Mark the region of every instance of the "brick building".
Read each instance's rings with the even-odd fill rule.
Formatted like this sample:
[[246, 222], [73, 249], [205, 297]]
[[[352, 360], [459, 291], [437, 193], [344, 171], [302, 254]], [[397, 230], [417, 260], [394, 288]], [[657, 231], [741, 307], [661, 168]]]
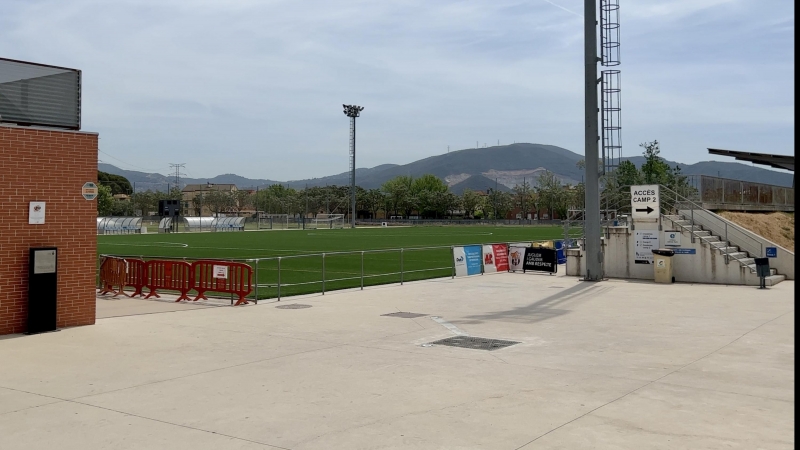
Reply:
[[[94, 133], [39, 128], [0, 124], [0, 206], [3, 212], [0, 216], [0, 335], [25, 332], [27, 317], [29, 247], [58, 247], [57, 327], [94, 324], [95, 320], [96, 222], [96, 201], [83, 199], [81, 189], [85, 182], [97, 182], [98, 135]], [[28, 224], [29, 203], [34, 201], [45, 202], [45, 224]]]

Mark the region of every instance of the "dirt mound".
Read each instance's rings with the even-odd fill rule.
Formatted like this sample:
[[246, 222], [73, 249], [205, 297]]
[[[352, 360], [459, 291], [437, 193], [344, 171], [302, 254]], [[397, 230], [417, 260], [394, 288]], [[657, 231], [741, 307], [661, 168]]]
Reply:
[[766, 213], [748, 213], [723, 211], [717, 214], [793, 252], [795, 239], [794, 228], [794, 214], [778, 212]]

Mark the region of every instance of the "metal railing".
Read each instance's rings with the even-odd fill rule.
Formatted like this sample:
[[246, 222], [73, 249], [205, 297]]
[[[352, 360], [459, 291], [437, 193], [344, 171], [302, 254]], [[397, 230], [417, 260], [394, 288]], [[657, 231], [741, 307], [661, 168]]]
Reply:
[[[704, 231], [719, 237], [723, 245], [719, 249], [723, 252], [726, 265], [732, 258], [744, 266], [747, 258], [764, 256], [764, 244], [753, 236], [753, 233], [723, 218], [704, 208], [695, 190], [690, 188], [685, 193], [681, 193], [660, 184], [660, 195], [661, 209], [659, 219], [659, 227], [664, 216], [669, 215], [681, 215], [689, 224], [683, 225], [669, 219], [675, 225], [690, 233], [692, 243], [702, 238], [700, 234]], [[604, 218], [603, 223], [605, 227], [616, 224], [623, 225], [630, 221], [631, 208], [630, 203], [630, 186], [622, 186], [612, 191], [607, 191], [601, 199], [601, 205], [605, 210], [614, 212], [614, 218]], [[579, 227], [582, 220], [582, 215], [579, 220], [573, 219], [565, 223], [565, 227]], [[749, 256], [743, 256], [729, 250], [732, 245], [736, 246], [742, 251], [746, 252]], [[575, 210], [573, 216], [580, 216], [581, 210]]]
[[[280, 299], [287, 296], [318, 293], [324, 294], [334, 290], [389, 284], [403, 284], [407, 282], [438, 278], [454, 277], [453, 246], [427, 246], [417, 247], [313, 253], [259, 258], [236, 259], [232, 258], [216, 258], [221, 260], [246, 263], [253, 267], [254, 277], [254, 291], [247, 297], [256, 301], [260, 299]], [[129, 255], [115, 255], [101, 254], [97, 262], [106, 257], [178, 260], [190, 262], [195, 260], [215, 258], [189, 258]], [[550, 242], [554, 240], [522, 241], [524, 242], [539, 243]], [[490, 245], [493, 243], [475, 243], [462, 245]]]

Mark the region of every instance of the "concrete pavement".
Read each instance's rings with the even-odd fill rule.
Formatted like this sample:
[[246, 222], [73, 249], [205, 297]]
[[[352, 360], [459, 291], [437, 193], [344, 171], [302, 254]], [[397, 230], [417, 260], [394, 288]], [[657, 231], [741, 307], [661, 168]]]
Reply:
[[[97, 310], [106, 316], [150, 313], [98, 319], [97, 325], [32, 336], [13, 336], [0, 339], [0, 448], [17, 449], [403, 449], [663, 449], [690, 448], [793, 449], [794, 443], [794, 282], [787, 281], [765, 291], [743, 286], [662, 284], [618, 280], [587, 284], [564, 276], [497, 274], [455, 280], [445, 279], [299, 297], [235, 308], [200, 305], [136, 304], [143, 300], [124, 300]], [[519, 341], [517, 345], [491, 352], [426, 344], [452, 335], [455, 329], [472, 336]], [[399, 310], [427, 314], [413, 319], [383, 316]], [[277, 309], [286, 304], [312, 305], [303, 309]]]

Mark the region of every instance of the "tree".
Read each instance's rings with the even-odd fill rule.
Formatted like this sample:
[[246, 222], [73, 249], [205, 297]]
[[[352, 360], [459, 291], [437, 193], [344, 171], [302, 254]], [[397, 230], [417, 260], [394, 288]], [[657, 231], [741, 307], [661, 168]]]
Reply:
[[97, 208], [98, 216], [107, 216], [111, 215], [114, 204], [114, 200], [110, 186], [102, 185], [98, 185]]
[[[380, 189], [385, 193], [391, 209], [394, 215], [396, 215], [400, 209], [406, 209], [411, 202], [409, 202], [409, 197], [411, 194], [411, 186], [414, 180], [409, 176], [399, 176], [386, 181]], [[410, 214], [410, 211], [406, 211], [406, 215]]]
[[530, 208], [531, 204], [531, 198], [532, 190], [530, 184], [524, 181], [522, 185], [515, 185], [513, 189], [514, 206], [520, 209], [523, 218], [525, 218]]
[[131, 195], [133, 190], [128, 179], [122, 176], [99, 171], [98, 172], [98, 184], [110, 187], [112, 195], [122, 194]]
[[539, 198], [540, 207], [544, 208], [548, 213], [551, 218], [554, 212], [559, 208], [563, 209], [563, 204], [565, 200], [564, 190], [559, 179], [551, 171], [547, 171], [538, 178], [537, 183], [536, 192]]
[[462, 195], [461, 199], [461, 203], [464, 210], [465, 217], [473, 217], [476, 211], [480, 205], [483, 197], [476, 192], [466, 188]]
[[210, 190], [204, 197], [204, 203], [214, 214], [218, 218], [220, 213], [229, 212], [234, 209], [235, 198], [232, 193], [219, 190]]
[[384, 207], [385, 199], [385, 195], [378, 189], [371, 189], [366, 192], [365, 197], [365, 203], [370, 213], [372, 218], [376, 218], [378, 210]]

